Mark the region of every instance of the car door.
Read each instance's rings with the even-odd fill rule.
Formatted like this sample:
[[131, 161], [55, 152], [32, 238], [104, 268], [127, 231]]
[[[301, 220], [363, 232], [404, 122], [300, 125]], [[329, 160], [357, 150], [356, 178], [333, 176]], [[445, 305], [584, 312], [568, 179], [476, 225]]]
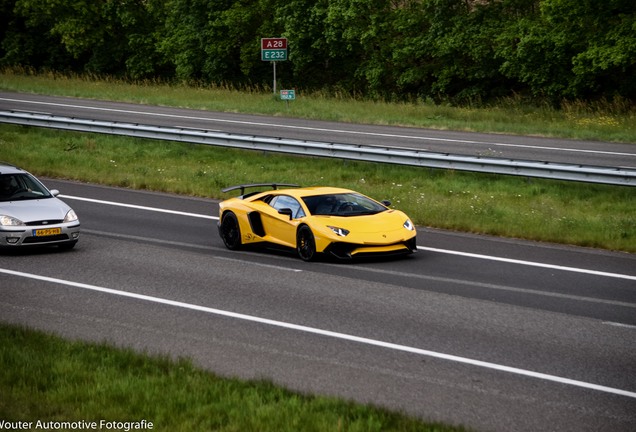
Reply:
[[293, 197], [286, 195], [279, 195], [272, 198], [269, 202], [271, 210], [262, 215], [262, 220], [265, 232], [276, 240], [276, 242], [290, 247], [295, 248], [296, 244], [296, 230], [301, 218], [305, 217], [304, 210], [298, 201]]

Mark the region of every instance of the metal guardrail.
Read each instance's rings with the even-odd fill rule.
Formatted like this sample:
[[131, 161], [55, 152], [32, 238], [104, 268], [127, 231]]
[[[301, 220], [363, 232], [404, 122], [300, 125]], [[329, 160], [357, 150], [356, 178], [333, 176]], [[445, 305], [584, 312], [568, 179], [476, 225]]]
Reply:
[[7, 111], [0, 111], [0, 122], [30, 126], [165, 140], [274, 152], [355, 160], [435, 168], [553, 179], [606, 184], [636, 186], [636, 169], [613, 167], [593, 166], [524, 160], [467, 156], [423, 151], [412, 149], [320, 142], [240, 135], [192, 129], [163, 127], [117, 122], [111, 122]]

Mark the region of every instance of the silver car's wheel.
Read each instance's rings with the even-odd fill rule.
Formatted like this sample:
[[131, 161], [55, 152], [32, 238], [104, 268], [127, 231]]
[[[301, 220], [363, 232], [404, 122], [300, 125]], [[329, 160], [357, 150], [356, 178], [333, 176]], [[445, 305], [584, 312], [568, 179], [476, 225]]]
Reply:
[[221, 227], [220, 231], [222, 239], [227, 248], [231, 250], [238, 250], [241, 246], [241, 236], [239, 224], [235, 214], [231, 212], [226, 212], [223, 216], [221, 223]]
[[298, 229], [297, 234], [297, 251], [298, 255], [302, 260], [307, 261], [311, 261], [315, 259], [316, 255], [316, 248], [314, 235], [309, 227], [304, 225]]

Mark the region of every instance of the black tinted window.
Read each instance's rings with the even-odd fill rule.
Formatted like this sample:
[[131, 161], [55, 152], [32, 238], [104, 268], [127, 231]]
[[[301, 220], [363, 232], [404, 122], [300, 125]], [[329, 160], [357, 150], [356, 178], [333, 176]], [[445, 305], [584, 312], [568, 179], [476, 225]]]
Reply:
[[277, 210], [288, 208], [292, 210], [292, 218], [299, 218], [305, 216], [303, 209], [299, 202], [294, 198], [290, 196], [284, 195], [280, 195], [272, 198], [272, 200], [268, 203]]
[[35, 178], [27, 174], [5, 174], [0, 176], [0, 201], [9, 201], [35, 199], [48, 198], [51, 196], [47, 189], [42, 186]]
[[341, 194], [332, 194], [315, 196], [303, 197], [303, 200], [309, 211], [313, 215], [351, 216], [371, 214], [375, 214], [387, 210], [386, 207], [360, 194], [354, 193], [345, 193]]

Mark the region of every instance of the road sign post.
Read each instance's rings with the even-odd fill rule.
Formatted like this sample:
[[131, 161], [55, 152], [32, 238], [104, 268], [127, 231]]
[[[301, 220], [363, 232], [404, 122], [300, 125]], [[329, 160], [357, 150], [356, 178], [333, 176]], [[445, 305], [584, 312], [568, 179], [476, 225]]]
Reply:
[[281, 100], [295, 100], [295, 90], [280, 90], [280, 96]]
[[280, 90], [280, 99], [285, 101], [286, 102], [286, 106], [289, 107], [289, 101], [297, 99], [296, 98], [295, 91], [294, 89], [291, 89], [287, 90]]
[[287, 61], [287, 38], [261, 38], [261, 61], [271, 61], [273, 66], [273, 93], [276, 94], [276, 61]]
[[261, 38], [261, 59], [264, 61], [283, 61], [287, 60], [287, 38]]

